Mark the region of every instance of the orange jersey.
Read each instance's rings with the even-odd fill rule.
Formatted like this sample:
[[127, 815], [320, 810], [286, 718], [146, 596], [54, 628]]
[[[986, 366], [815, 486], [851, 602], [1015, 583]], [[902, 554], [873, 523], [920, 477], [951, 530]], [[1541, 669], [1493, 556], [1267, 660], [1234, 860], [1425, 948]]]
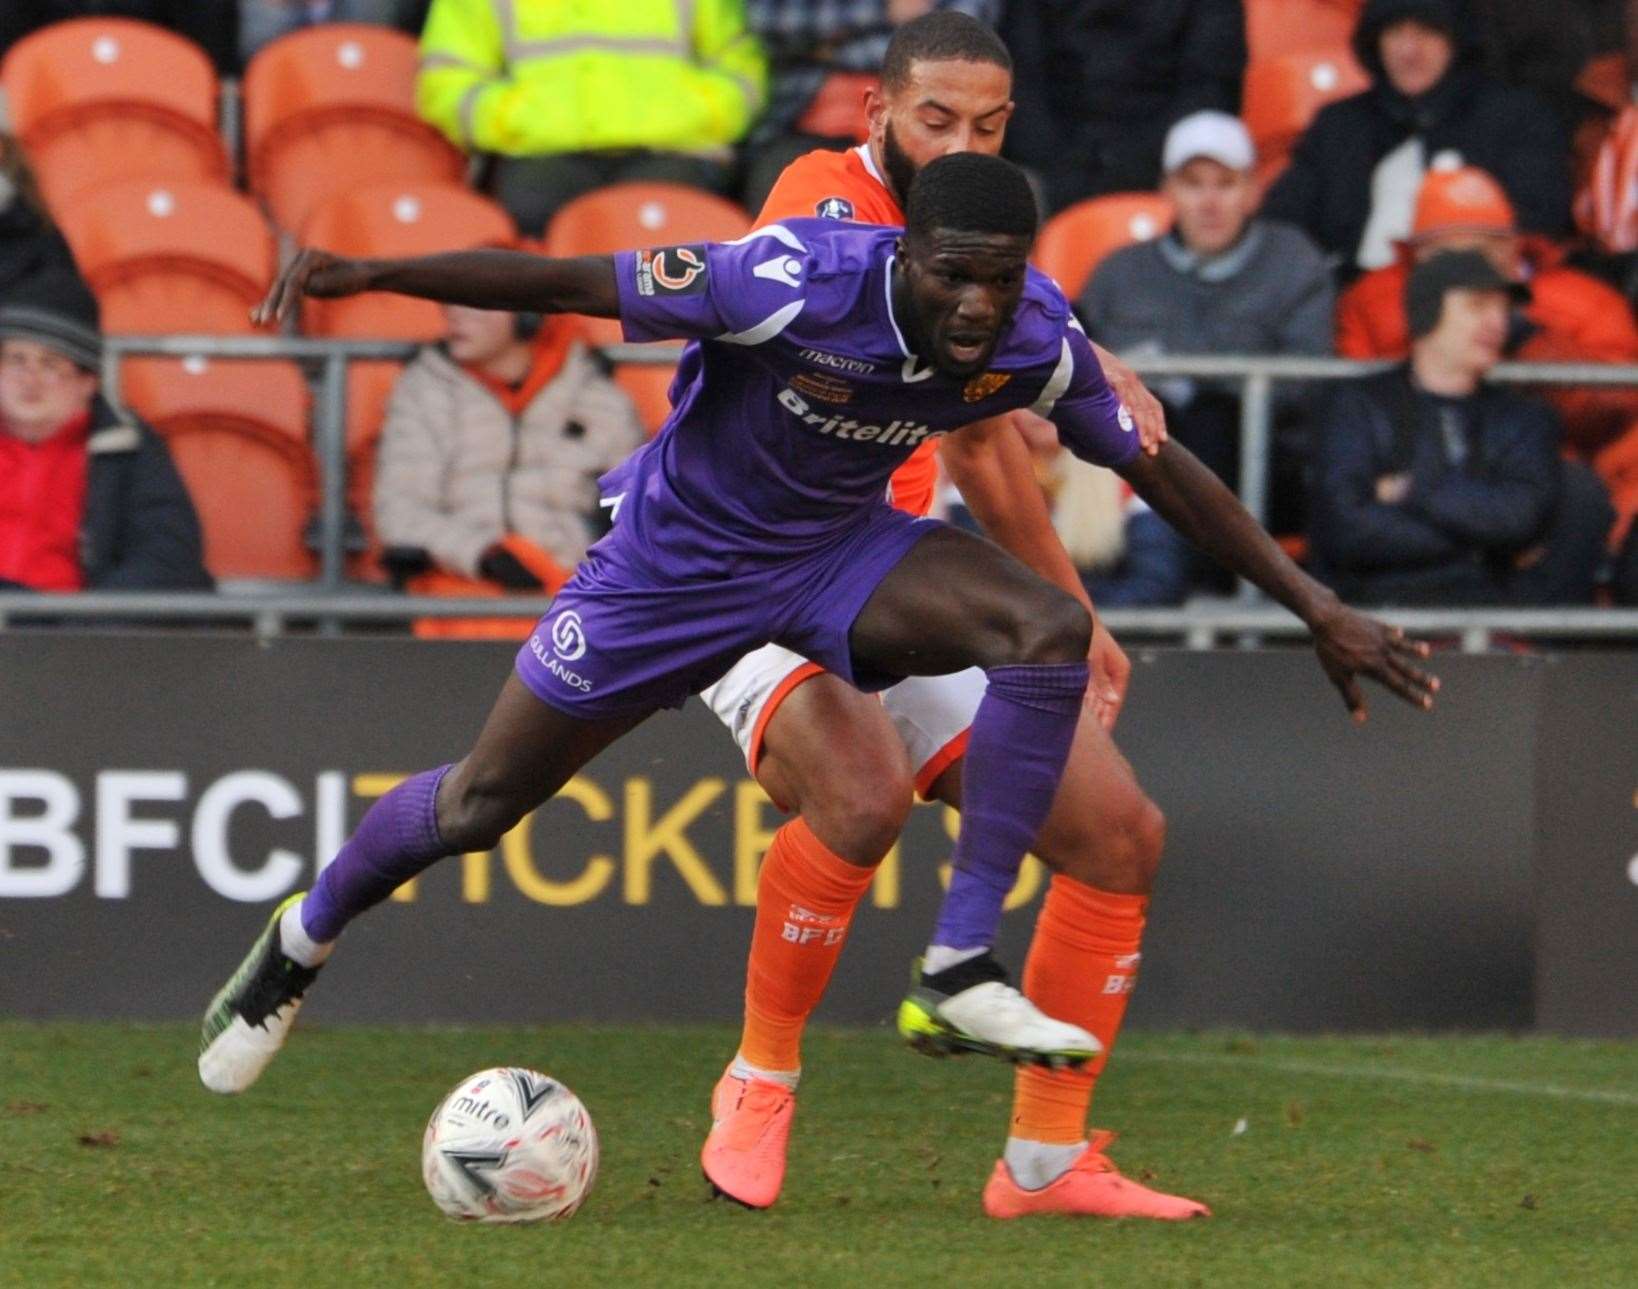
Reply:
[[[809, 152], [789, 164], [779, 176], [755, 222], [757, 226], [785, 219], [824, 217], [878, 225], [903, 226], [905, 214], [877, 171], [866, 144], [840, 152], [822, 149]], [[916, 516], [930, 513], [937, 485], [937, 439], [928, 439], [891, 477], [889, 495], [894, 505]]]

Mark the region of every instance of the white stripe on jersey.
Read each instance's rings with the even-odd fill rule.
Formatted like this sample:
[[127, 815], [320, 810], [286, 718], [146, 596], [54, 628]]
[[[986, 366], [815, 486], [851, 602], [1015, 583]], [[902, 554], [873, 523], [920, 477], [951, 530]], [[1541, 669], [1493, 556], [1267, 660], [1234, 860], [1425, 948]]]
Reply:
[[1067, 389], [1073, 376], [1074, 358], [1068, 341], [1065, 337], [1061, 342], [1061, 357], [1052, 375], [1035, 404], [1030, 409], [1034, 414], [1044, 417], [1049, 416], [1058, 400]]

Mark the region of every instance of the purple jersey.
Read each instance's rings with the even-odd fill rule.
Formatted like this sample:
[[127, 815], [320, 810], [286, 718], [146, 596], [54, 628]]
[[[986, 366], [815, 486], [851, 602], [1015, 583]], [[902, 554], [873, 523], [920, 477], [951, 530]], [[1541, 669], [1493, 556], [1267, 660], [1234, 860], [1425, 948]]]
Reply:
[[890, 298], [897, 230], [806, 219], [768, 225], [735, 242], [620, 253], [615, 258], [623, 332], [632, 341], [690, 338], [672, 388], [673, 412], [656, 438], [601, 480], [603, 493], [615, 509], [619, 540], [652, 567], [686, 578], [716, 577], [752, 560], [810, 551], [833, 542], [868, 509], [881, 504], [890, 475], [925, 439], [1001, 413], [1028, 407], [1053, 420], [1066, 447], [1096, 465], [1119, 466], [1133, 458], [1141, 447], [1131, 419], [1108, 386], [1090, 346], [1055, 283], [1032, 268], [1014, 318], [985, 372], [965, 380], [941, 375], [908, 350]]

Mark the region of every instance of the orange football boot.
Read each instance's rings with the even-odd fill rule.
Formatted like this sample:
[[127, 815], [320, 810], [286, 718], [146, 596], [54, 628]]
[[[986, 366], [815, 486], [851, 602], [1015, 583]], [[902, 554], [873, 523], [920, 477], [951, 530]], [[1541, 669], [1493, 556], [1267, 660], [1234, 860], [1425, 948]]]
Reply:
[[713, 1125], [701, 1152], [702, 1171], [715, 1192], [752, 1209], [772, 1206], [780, 1193], [786, 1166], [786, 1149], [795, 1109], [795, 1090], [771, 1080], [736, 1078], [729, 1068], [716, 1085], [712, 1099]]
[[1004, 1160], [998, 1160], [983, 1193], [983, 1211], [992, 1218], [1007, 1219], [1042, 1213], [1120, 1218], [1138, 1217], [1162, 1220], [1180, 1220], [1210, 1216], [1210, 1210], [1200, 1202], [1152, 1190], [1123, 1176], [1103, 1152], [1116, 1135], [1111, 1131], [1094, 1132], [1086, 1149], [1062, 1176], [1037, 1191], [1018, 1186]]

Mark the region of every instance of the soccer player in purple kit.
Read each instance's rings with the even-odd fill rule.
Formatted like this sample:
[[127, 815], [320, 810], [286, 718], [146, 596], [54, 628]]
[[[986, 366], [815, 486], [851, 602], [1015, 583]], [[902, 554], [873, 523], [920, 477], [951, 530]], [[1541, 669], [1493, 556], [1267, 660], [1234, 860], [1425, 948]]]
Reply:
[[232, 1093], [251, 1086], [283, 1042], [306, 990], [345, 924], [439, 858], [489, 847], [601, 750], [662, 706], [678, 706], [754, 647], [775, 640], [865, 690], [902, 678], [982, 667], [989, 683], [972, 727], [957, 861], [1014, 873], [1049, 809], [1086, 691], [1090, 617], [1075, 600], [982, 539], [892, 509], [883, 493], [889, 474], [923, 439], [968, 425], [979, 388], [989, 415], [1027, 406], [1052, 420], [1077, 456], [1119, 469], [1160, 513], [1310, 622], [1326, 624], [1316, 643], [1323, 667], [1356, 708], [1358, 674], [1370, 675], [1410, 702], [1427, 707], [1437, 683], [1414, 664], [1426, 652], [1383, 624], [1347, 610], [1288, 560], [1214, 476], [1174, 443], [1147, 457], [1058, 289], [1024, 263], [1037, 225], [1034, 200], [1019, 170], [995, 158], [964, 152], [928, 164], [912, 186], [905, 232], [806, 219], [766, 226], [738, 242], [562, 260], [485, 250], [396, 261], [352, 261], [306, 251], [288, 267], [260, 312], [278, 318], [301, 296], [388, 290], [483, 308], [618, 315], [630, 340], [690, 337], [674, 388], [674, 411], [660, 435], [601, 481], [615, 520], [526, 643], [473, 750], [459, 762], [414, 776], [377, 801], [311, 892], [283, 904], [205, 1014], [199, 1069], [206, 1087]]

